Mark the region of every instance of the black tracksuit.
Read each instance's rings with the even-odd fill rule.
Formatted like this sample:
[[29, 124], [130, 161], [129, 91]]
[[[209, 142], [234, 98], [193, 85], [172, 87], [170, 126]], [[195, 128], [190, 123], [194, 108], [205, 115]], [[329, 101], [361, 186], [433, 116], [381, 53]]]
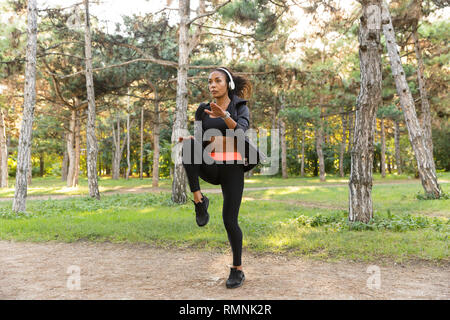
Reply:
[[[186, 171], [191, 192], [200, 191], [199, 178], [209, 183], [216, 185], [221, 185], [223, 197], [223, 207], [222, 212], [223, 220], [233, 254], [233, 266], [241, 266], [242, 240], [242, 232], [238, 224], [238, 216], [243, 193], [244, 183], [244, 175], [245, 167], [242, 161], [231, 161], [219, 163], [210, 157], [206, 162], [203, 153], [205, 145], [201, 142], [194, 139], [187, 139], [183, 141], [182, 154], [187, 154], [186, 157], [191, 161], [185, 161], [183, 156], [183, 165]], [[229, 111], [232, 117], [238, 124], [235, 129], [241, 128], [245, 133], [249, 126], [249, 112], [244, 100], [234, 95], [227, 110]], [[222, 119], [209, 119], [203, 111], [205, 105], [201, 104], [196, 113], [196, 120], [202, 120], [203, 124], [208, 123], [216, 123], [218, 128], [225, 134], [223, 129], [227, 126]], [[193, 161], [201, 159], [201, 163], [196, 163]], [[210, 129], [203, 125], [202, 130]]]

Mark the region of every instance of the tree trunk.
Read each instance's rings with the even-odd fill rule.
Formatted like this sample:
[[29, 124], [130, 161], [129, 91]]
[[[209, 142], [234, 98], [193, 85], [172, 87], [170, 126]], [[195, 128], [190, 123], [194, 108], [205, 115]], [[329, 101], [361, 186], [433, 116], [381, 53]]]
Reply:
[[358, 38], [359, 42], [360, 74], [361, 80], [360, 91], [357, 99], [356, 108], [355, 125], [352, 150], [351, 153], [351, 169], [349, 181], [349, 221], [353, 222], [358, 221], [367, 223], [373, 218], [373, 209], [371, 192], [372, 188], [373, 155], [374, 141], [374, 133], [376, 126], [376, 112], [378, 107], [382, 102], [381, 95], [382, 77], [380, 49], [381, 0], [375, 1], [361, 1], [362, 5], [362, 15], [360, 19], [359, 33]]
[[302, 131], [302, 135], [301, 152], [301, 177], [304, 177], [305, 173], [304, 169], [305, 159], [305, 133], [306, 129], [303, 129]]
[[386, 159], [385, 161], [386, 153], [386, 149], [385, 132], [384, 123], [384, 119], [382, 116], [380, 123], [381, 129], [380, 134], [381, 132], [381, 158], [380, 162], [381, 170], [381, 175], [384, 179], [386, 175]]
[[120, 173], [120, 165], [123, 152], [126, 141], [126, 139], [124, 139], [122, 145], [120, 143], [120, 120], [118, 112], [116, 115], [117, 131], [114, 128], [114, 122], [112, 127], [113, 131], [114, 152], [113, 153], [112, 179], [116, 180], [119, 179]]
[[346, 141], [346, 137], [347, 125], [346, 116], [343, 112], [343, 108], [341, 108], [342, 131], [342, 138], [340, 146], [339, 164], [339, 168], [340, 176], [343, 177], [345, 176], [343, 163], [344, 161], [345, 147]]
[[160, 146], [159, 147], [160, 140], [160, 124], [159, 101], [159, 96], [156, 88], [154, 85], [155, 99], [155, 109], [154, 118], [153, 141], [153, 145], [154, 149], [153, 156], [152, 182], [152, 187], [158, 187], [159, 183], [159, 168]]
[[353, 112], [349, 112], [348, 115], [348, 143], [347, 150], [350, 151], [352, 147], [352, 141], [353, 136], [352, 133], [354, 129], [353, 122], [354, 113]]
[[74, 187], [78, 186], [79, 182], [80, 163], [80, 159], [81, 151], [80, 143], [81, 133], [80, 135], [81, 127], [79, 115], [79, 111], [78, 111], [74, 114], [76, 114], [75, 127], [75, 165], [73, 179], [73, 187]]
[[[287, 156], [286, 143], [285, 124], [283, 120], [278, 119], [278, 126], [280, 130], [281, 146], [281, 158], [282, 176], [283, 180], [288, 178], [287, 169]], [[284, 109], [284, 104], [282, 103], [280, 107], [280, 111]]]
[[4, 118], [4, 112], [2, 108], [0, 111], [0, 188], [7, 188], [8, 186], [8, 151], [6, 135], [6, 128]]
[[389, 10], [387, 5], [383, 0], [383, 30], [386, 40], [386, 44], [390, 59], [392, 74], [395, 80], [398, 95], [400, 100], [400, 104], [405, 118], [409, 139], [415, 154], [419, 176], [426, 194], [431, 195], [435, 198], [440, 198], [442, 195], [442, 191], [437, 179], [434, 161], [433, 157], [426, 143], [425, 136], [417, 118], [414, 101], [407, 83], [397, 47], [394, 30], [392, 24]]
[[430, 107], [426, 87], [424, 75], [424, 68], [422, 56], [417, 31], [417, 29], [415, 29], [412, 34], [417, 62], [418, 65], [417, 70], [417, 75], [418, 79], [419, 89], [421, 100], [421, 114], [420, 121], [421, 125], [424, 135], [426, 145], [429, 149], [431, 155], [433, 156], [433, 144], [432, 137], [431, 120]]
[[127, 134], [126, 139], [127, 137], [127, 167], [125, 175], [125, 179], [128, 180], [129, 178], [130, 173], [131, 169], [130, 156], [130, 113], [130, 97], [128, 94], [127, 101]]
[[45, 168], [44, 161], [44, 154], [42, 153], [39, 154], [39, 159], [40, 173], [40, 177], [43, 177], [44, 173], [44, 166]]
[[182, 144], [177, 142], [179, 137], [184, 135], [187, 130], [187, 107], [188, 99], [187, 76], [189, 61], [189, 27], [188, 23], [190, 14], [190, 0], [179, 0], [179, 14], [180, 18], [179, 29], [179, 40], [178, 42], [179, 48], [177, 82], [176, 110], [171, 140], [172, 145], [174, 146], [172, 152], [174, 165], [172, 189], [172, 201], [176, 203], [185, 203], [187, 198], [186, 191], [186, 176], [184, 168], [182, 164], [181, 150]]
[[142, 106], [141, 109], [140, 129], [140, 174], [139, 176], [142, 181], [143, 178], [143, 151], [144, 153], [143, 146], [144, 127], [144, 106]]
[[[114, 150], [112, 160], [112, 179], [116, 180], [119, 179], [120, 171], [120, 160], [121, 156], [120, 149], [120, 120], [118, 116], [118, 114], [116, 114], [116, 123], [113, 122], [113, 127], [112, 125], [113, 132]], [[115, 125], [117, 125], [117, 133], [114, 127]]]
[[36, 95], [36, 54], [37, 32], [37, 9], [36, 0], [28, 0], [27, 11], [27, 43], [26, 54], [25, 77], [23, 115], [21, 124], [18, 148], [16, 177], [15, 192], [12, 210], [15, 212], [25, 212], [26, 208], [27, 187], [28, 185], [27, 176], [31, 154], [32, 127], [35, 107]]
[[400, 141], [399, 143], [400, 135], [399, 122], [398, 120], [394, 120], [394, 134], [395, 150], [395, 154], [397, 170], [397, 172], [400, 176], [402, 173], [402, 166], [400, 150]]
[[159, 96], [157, 88], [151, 81], [147, 79], [146, 81], [152, 90], [154, 94], [155, 101], [153, 126], [153, 158], [152, 181], [152, 187], [158, 187], [159, 181], [159, 166], [160, 148], [159, 143], [160, 145], [160, 123], [159, 100]]
[[[321, 116], [318, 121], [319, 121], [318, 125], [316, 129], [316, 150], [318, 158], [319, 167], [319, 171], [320, 181], [323, 182], [325, 181], [325, 168], [323, 152], [323, 121], [324, 121]], [[322, 96], [320, 99], [320, 104], [322, 104]], [[322, 115], [322, 110], [321, 113]]]
[[67, 147], [68, 159], [69, 163], [67, 177], [67, 187], [73, 187], [73, 180], [75, 172], [76, 159], [75, 148], [75, 129], [76, 115], [75, 110], [71, 110], [71, 118], [69, 122], [69, 133], [67, 133]]
[[387, 168], [390, 175], [392, 173], [391, 158], [391, 157], [389, 155], [385, 158], [387, 158]]
[[95, 96], [93, 81], [92, 66], [92, 49], [90, 28], [89, 5], [89, 0], [84, 0], [86, 14], [85, 17], [85, 48], [86, 78], [86, 82], [88, 105], [88, 117], [86, 129], [86, 144], [87, 148], [86, 152], [87, 156], [86, 163], [88, 180], [89, 192], [90, 197], [100, 199], [100, 195], [98, 185], [97, 158], [98, 154], [98, 145], [95, 130], [96, 113]]
[[67, 181], [68, 167], [68, 161], [67, 142], [67, 134], [68, 133], [64, 134], [64, 138], [65, 146], [63, 155], [63, 159], [61, 167], [61, 180], [63, 181]]

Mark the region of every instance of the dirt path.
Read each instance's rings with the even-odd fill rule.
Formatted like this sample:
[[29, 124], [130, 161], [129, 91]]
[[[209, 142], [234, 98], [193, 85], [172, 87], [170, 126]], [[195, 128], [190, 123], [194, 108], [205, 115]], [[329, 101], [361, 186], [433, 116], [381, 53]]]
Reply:
[[[204, 251], [189, 249], [157, 248], [147, 245], [78, 242], [74, 243], [32, 243], [0, 241], [0, 299], [272, 299], [450, 299], [450, 268], [416, 264], [404, 266], [396, 265], [383, 265], [372, 267], [368, 264], [343, 262], [328, 263], [274, 255], [255, 256], [243, 251], [243, 261], [246, 280], [243, 287], [232, 290], [225, 288], [225, 281], [229, 272], [230, 252]], [[376, 283], [367, 279], [379, 279], [380, 287], [376, 288]], [[69, 290], [76, 287], [79, 283], [79, 290]]]

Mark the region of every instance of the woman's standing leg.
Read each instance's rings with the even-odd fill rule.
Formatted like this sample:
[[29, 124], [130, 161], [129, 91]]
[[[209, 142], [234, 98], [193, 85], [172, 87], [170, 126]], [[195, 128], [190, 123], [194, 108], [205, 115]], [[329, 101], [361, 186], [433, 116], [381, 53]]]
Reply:
[[224, 224], [233, 253], [233, 266], [241, 268], [242, 241], [243, 235], [238, 223], [238, 216], [242, 198], [244, 185], [244, 168], [242, 164], [220, 164], [220, 171], [221, 185], [223, 197], [223, 210], [222, 212]]

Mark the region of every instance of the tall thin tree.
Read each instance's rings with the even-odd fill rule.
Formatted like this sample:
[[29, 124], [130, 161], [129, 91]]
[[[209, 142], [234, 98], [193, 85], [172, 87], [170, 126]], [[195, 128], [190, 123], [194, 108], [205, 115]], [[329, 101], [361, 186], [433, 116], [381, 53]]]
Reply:
[[[179, 32], [179, 48], [178, 65], [177, 82], [176, 105], [176, 112], [172, 135], [172, 142], [173, 144], [177, 143], [178, 137], [183, 135], [183, 131], [187, 129], [186, 119], [187, 117], [186, 113], [187, 109], [188, 99], [187, 76], [189, 63], [189, 28], [190, 6], [190, 0], [179, 0], [179, 13], [180, 17]], [[172, 200], [177, 203], [184, 203], [186, 200], [186, 188], [185, 184], [186, 178], [184, 169], [181, 162], [181, 147], [175, 148], [174, 167], [174, 174], [172, 186]]]
[[85, 55], [86, 73], [85, 71], [88, 105], [88, 117], [86, 129], [87, 155], [87, 170], [89, 190], [89, 195], [94, 198], [100, 199], [100, 195], [98, 186], [97, 169], [98, 146], [95, 131], [96, 110], [95, 99], [95, 95], [93, 82], [92, 63], [92, 47], [90, 29], [89, 4], [89, 0], [84, 0], [85, 10]]
[[6, 127], [4, 119], [5, 119], [4, 115], [4, 111], [2, 108], [0, 111], [0, 188], [7, 188], [8, 186], [8, 150], [6, 132]]
[[433, 157], [426, 143], [426, 137], [419, 123], [416, 113], [414, 101], [406, 79], [398, 50], [391, 18], [388, 6], [384, 0], [382, 3], [382, 25], [391, 66], [392, 74], [395, 81], [396, 87], [408, 132], [409, 139], [414, 152], [421, 181], [426, 194], [431, 195], [435, 198], [440, 198], [442, 195], [442, 191], [437, 179], [435, 166]]
[[127, 104], [127, 120], [126, 118], [127, 124], [126, 122], [127, 133], [126, 137], [127, 141], [127, 167], [125, 175], [125, 179], [128, 180], [129, 178], [130, 173], [131, 169], [130, 154], [130, 91], [128, 87]]
[[31, 155], [32, 126], [33, 122], [36, 98], [36, 54], [37, 32], [37, 7], [36, 0], [28, 0], [27, 11], [27, 40], [26, 59], [25, 76], [24, 97], [23, 114], [20, 131], [18, 150], [16, 178], [15, 192], [13, 204], [13, 212], [25, 212], [26, 208], [27, 187], [28, 185], [27, 176]]
[[187, 200], [186, 189], [186, 177], [184, 169], [182, 165], [181, 150], [181, 144], [178, 144], [178, 138], [186, 133], [187, 129], [187, 110], [188, 98], [187, 75], [189, 67], [190, 54], [193, 50], [200, 42], [204, 22], [196, 24], [197, 28], [192, 36], [189, 35], [190, 27], [196, 20], [201, 19], [214, 14], [221, 8], [232, 1], [228, 0], [219, 5], [213, 10], [206, 12], [205, 0], [199, 0], [199, 5], [197, 10], [197, 14], [194, 18], [190, 19], [190, 0], [179, 0], [179, 13], [180, 19], [178, 44], [179, 48], [177, 82], [176, 109], [171, 139], [171, 143], [176, 146], [172, 151], [174, 165], [172, 189], [172, 201], [179, 203], [183, 203]]

